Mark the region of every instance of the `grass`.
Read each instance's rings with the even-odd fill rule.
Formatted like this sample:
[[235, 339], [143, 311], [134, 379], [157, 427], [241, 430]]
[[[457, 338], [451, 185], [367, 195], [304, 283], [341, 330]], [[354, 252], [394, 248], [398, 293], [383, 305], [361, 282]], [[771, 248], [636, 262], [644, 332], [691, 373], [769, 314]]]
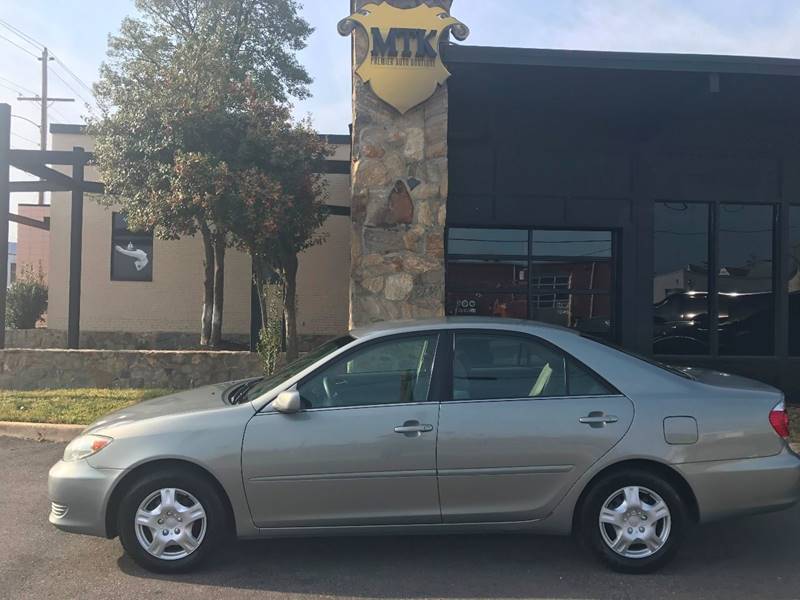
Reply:
[[156, 389], [113, 389], [79, 388], [26, 391], [0, 390], [0, 421], [76, 424], [85, 425], [112, 411], [149, 399], [167, 394], [170, 390]]

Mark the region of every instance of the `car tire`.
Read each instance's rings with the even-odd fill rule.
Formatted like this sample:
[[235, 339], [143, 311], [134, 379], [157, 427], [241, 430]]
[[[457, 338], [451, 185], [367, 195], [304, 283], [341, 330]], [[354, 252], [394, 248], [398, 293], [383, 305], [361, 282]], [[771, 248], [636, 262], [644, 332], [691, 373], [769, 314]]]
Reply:
[[585, 546], [603, 562], [613, 570], [626, 573], [647, 573], [660, 569], [673, 558], [685, 535], [690, 522], [685, 502], [672, 484], [665, 479], [643, 469], [627, 469], [604, 476], [593, 485], [584, 498], [580, 507], [577, 532]]
[[139, 565], [149, 571], [170, 574], [190, 571], [197, 567], [227, 539], [229, 526], [224, 503], [214, 485], [205, 477], [189, 470], [170, 468], [146, 474], [135, 481], [127, 490], [121, 502], [117, 517], [117, 529], [124, 550]]

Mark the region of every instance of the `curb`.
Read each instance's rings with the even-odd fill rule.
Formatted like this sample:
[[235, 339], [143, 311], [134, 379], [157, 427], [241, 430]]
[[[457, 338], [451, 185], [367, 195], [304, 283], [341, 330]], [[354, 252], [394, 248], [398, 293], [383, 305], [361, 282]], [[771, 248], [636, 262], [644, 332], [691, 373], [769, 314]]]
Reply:
[[86, 427], [83, 425], [73, 425], [0, 421], [0, 436], [6, 436], [40, 441], [63, 442], [69, 442], [81, 432]]

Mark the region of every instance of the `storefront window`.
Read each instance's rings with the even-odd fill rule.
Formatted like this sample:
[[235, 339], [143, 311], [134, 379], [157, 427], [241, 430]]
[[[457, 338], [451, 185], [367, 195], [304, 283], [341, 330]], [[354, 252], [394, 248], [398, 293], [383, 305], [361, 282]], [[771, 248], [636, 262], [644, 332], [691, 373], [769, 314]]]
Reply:
[[773, 307], [774, 303], [773, 286], [773, 244], [774, 210], [772, 206], [721, 204], [719, 212], [719, 267], [717, 281], [719, 296], [719, 354], [724, 355], [767, 355], [773, 353]]
[[709, 204], [659, 202], [654, 205], [654, 271], [653, 290], [654, 312], [654, 354], [686, 354], [703, 355], [709, 353], [709, 300], [708, 296], [709, 236]]
[[800, 355], [800, 206], [794, 204], [790, 209], [789, 218], [790, 222], [789, 245], [788, 251], [789, 259], [789, 278], [788, 282], [789, 304], [789, 353], [794, 356]]
[[[579, 329], [585, 333], [613, 340], [614, 335], [613, 320], [614, 258], [612, 233], [608, 231], [505, 230], [452, 228], [448, 232], [447, 291], [446, 312], [451, 315], [473, 315], [527, 318]], [[531, 252], [527, 252], [529, 237]]]

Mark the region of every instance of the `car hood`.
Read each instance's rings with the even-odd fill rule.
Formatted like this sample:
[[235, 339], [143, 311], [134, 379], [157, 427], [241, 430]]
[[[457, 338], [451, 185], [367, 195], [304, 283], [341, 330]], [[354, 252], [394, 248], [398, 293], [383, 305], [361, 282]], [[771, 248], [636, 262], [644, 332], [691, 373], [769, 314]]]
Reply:
[[674, 367], [677, 369], [689, 375], [699, 382], [718, 387], [757, 392], [768, 392], [781, 394], [780, 390], [763, 382], [736, 375], [713, 370], [690, 367]]
[[200, 412], [219, 409], [228, 405], [224, 398], [226, 390], [241, 382], [235, 381], [231, 381], [223, 383], [216, 384], [183, 391], [146, 401], [109, 413], [88, 426], [84, 431], [85, 433], [153, 418]]

